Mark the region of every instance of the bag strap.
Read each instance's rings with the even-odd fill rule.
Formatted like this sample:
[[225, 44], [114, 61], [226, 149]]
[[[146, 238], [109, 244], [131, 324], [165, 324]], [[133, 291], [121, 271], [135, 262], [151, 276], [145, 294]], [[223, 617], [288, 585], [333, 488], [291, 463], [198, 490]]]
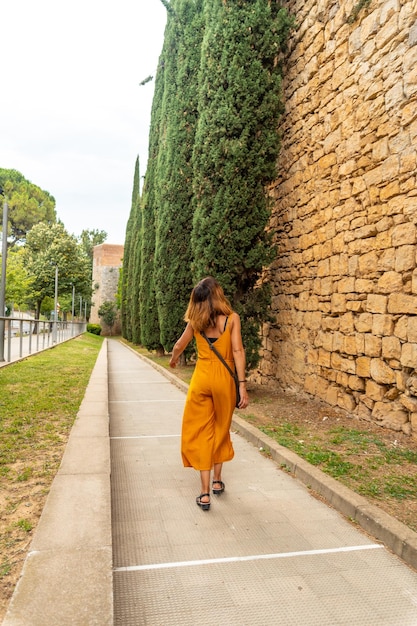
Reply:
[[227, 369], [232, 377], [236, 380], [237, 376], [226, 362], [222, 356], [217, 350], [212, 342], [210, 342], [208, 338], [202, 330], [201, 333], [200, 333], [208, 343], [209, 347], [216, 355], [223, 364]]

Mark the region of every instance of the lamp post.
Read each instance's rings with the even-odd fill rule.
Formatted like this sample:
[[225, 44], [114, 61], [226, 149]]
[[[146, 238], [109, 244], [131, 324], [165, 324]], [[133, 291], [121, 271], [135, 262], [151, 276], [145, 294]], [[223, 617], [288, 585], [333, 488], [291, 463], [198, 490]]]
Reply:
[[53, 330], [52, 339], [53, 343], [57, 343], [57, 326], [58, 304], [58, 266], [56, 263], [55, 268], [55, 286], [54, 309], [54, 315]]
[[2, 249], [2, 268], [0, 288], [0, 317], [4, 319], [0, 319], [0, 361], [4, 361], [4, 346], [5, 324], [4, 315], [5, 317], [5, 301], [6, 279], [7, 255], [7, 243], [8, 221], [8, 205], [5, 199], [3, 204]]
[[74, 316], [75, 298], [75, 286], [76, 285], [72, 284], [72, 309], [71, 328], [71, 336], [73, 336], [74, 332]]

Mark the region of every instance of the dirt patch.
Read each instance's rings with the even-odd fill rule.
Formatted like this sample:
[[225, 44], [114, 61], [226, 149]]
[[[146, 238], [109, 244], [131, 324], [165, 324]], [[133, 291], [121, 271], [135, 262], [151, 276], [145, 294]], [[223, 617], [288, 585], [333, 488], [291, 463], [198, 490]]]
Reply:
[[[58, 468], [65, 449], [63, 444], [58, 447], [55, 443], [52, 449], [44, 448], [40, 454], [36, 449], [24, 463], [17, 461], [10, 466], [10, 471], [21, 479], [8, 484], [7, 491], [2, 491], [0, 495], [0, 551], [1, 555], [0, 570], [0, 623], [4, 617], [8, 604], [18, 580], [33, 537], [34, 532], [41, 516], [52, 481]], [[31, 470], [29, 475], [25, 471], [28, 466], [27, 461], [29, 461]]]

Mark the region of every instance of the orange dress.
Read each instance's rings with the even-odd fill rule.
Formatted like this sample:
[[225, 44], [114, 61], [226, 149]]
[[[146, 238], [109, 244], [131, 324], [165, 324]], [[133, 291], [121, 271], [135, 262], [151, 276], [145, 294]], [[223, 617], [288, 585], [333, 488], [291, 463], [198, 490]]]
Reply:
[[[235, 406], [236, 394], [235, 385], [232, 377], [223, 364], [209, 346], [206, 340], [199, 332], [195, 332], [198, 358], [188, 391], [183, 417], [182, 428], [181, 451], [184, 467], [192, 467], [197, 470], [211, 470], [214, 464], [229, 461], [233, 458], [234, 452], [230, 436], [231, 420]], [[233, 370], [234, 365], [229, 322], [223, 333], [215, 342], [215, 347]]]

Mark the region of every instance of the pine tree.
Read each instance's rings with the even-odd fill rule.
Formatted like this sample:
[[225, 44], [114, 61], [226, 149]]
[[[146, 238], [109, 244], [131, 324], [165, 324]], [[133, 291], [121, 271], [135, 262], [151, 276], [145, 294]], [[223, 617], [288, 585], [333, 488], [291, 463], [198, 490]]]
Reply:
[[169, 352], [184, 325], [183, 317], [192, 287], [191, 265], [192, 261], [191, 236], [193, 214], [192, 201], [192, 165], [191, 161], [197, 117], [197, 100], [198, 84], [196, 80], [199, 70], [203, 21], [202, 0], [173, 0], [171, 4], [174, 12], [169, 15], [165, 38], [166, 47], [165, 84], [162, 112], [157, 179], [158, 211], [155, 260], [155, 283], [162, 345]]
[[281, 68], [277, 58], [285, 44], [292, 22], [285, 10], [267, 0], [227, 0], [213, 0], [206, 5], [207, 21], [202, 50], [202, 62], [199, 80], [199, 116], [193, 157], [194, 171], [194, 199], [195, 207], [192, 236], [194, 280], [211, 273], [220, 281], [242, 319], [242, 325], [249, 369], [259, 361], [260, 325], [268, 316], [269, 290], [267, 285], [259, 283], [263, 269], [273, 260], [274, 252], [270, 238], [266, 231], [269, 215], [266, 187], [276, 177], [276, 162], [279, 150], [278, 121], [283, 110], [281, 95]]

